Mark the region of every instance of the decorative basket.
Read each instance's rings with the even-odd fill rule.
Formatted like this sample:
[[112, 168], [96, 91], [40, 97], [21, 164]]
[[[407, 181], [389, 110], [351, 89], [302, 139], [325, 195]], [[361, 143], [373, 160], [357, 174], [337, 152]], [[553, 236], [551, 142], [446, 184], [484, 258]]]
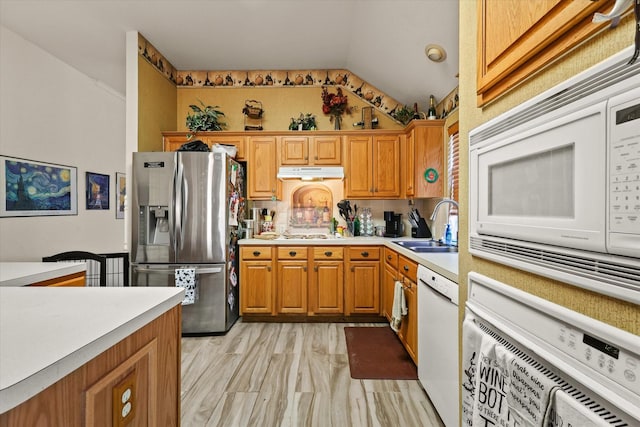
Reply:
[[263, 113], [262, 104], [260, 101], [254, 100], [246, 100], [245, 105], [242, 111], [247, 117], [254, 119], [260, 119]]

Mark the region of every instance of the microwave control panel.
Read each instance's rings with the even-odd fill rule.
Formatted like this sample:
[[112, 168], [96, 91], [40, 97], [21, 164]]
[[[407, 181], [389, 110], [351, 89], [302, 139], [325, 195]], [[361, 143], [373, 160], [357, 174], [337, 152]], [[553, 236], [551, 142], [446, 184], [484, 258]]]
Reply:
[[635, 90], [633, 94], [625, 94], [626, 101], [621, 99], [617, 104], [613, 98], [609, 116], [610, 129], [609, 134], [609, 164], [608, 225], [609, 238], [614, 247], [638, 248], [640, 244], [640, 90]]

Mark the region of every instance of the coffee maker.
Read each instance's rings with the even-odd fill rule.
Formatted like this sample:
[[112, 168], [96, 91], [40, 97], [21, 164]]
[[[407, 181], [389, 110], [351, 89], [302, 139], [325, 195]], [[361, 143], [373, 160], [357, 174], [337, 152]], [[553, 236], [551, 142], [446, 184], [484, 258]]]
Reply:
[[400, 237], [403, 232], [403, 224], [401, 218], [402, 214], [396, 214], [392, 211], [384, 211], [385, 229], [384, 237]]

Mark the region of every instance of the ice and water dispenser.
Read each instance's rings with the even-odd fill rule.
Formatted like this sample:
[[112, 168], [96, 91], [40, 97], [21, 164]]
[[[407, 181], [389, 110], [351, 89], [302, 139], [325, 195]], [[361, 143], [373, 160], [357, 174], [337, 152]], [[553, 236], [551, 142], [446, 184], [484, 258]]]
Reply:
[[134, 187], [133, 208], [137, 214], [134, 214], [132, 228], [134, 252], [132, 251], [134, 258], [133, 262], [169, 262], [174, 250], [170, 247], [171, 237], [172, 216], [173, 178], [175, 166], [175, 159], [170, 158], [159, 159], [158, 153], [137, 153], [134, 157]]

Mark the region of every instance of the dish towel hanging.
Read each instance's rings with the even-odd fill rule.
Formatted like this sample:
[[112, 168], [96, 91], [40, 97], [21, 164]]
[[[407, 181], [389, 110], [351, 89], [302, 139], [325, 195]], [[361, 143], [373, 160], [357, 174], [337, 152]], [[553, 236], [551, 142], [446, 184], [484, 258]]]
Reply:
[[402, 317], [408, 314], [404, 292], [404, 288], [402, 282], [396, 280], [394, 290], [394, 296], [392, 310], [392, 314], [391, 318], [390, 327], [396, 332], [398, 332], [402, 321]]
[[476, 388], [476, 375], [478, 363], [478, 357], [483, 339], [489, 338], [476, 324], [473, 319], [473, 315], [466, 313], [463, 323], [462, 368], [462, 374], [461, 378], [462, 386], [462, 426], [471, 426], [473, 417], [474, 403]]
[[611, 427], [611, 425], [572, 397], [559, 387], [555, 387], [551, 394], [549, 406], [543, 425], [546, 427], [562, 427], [569, 426], [592, 427]]
[[194, 268], [175, 268], [175, 283], [177, 287], [181, 287], [185, 289], [185, 294], [181, 305], [189, 305], [194, 304], [197, 296], [197, 288], [196, 273]]

